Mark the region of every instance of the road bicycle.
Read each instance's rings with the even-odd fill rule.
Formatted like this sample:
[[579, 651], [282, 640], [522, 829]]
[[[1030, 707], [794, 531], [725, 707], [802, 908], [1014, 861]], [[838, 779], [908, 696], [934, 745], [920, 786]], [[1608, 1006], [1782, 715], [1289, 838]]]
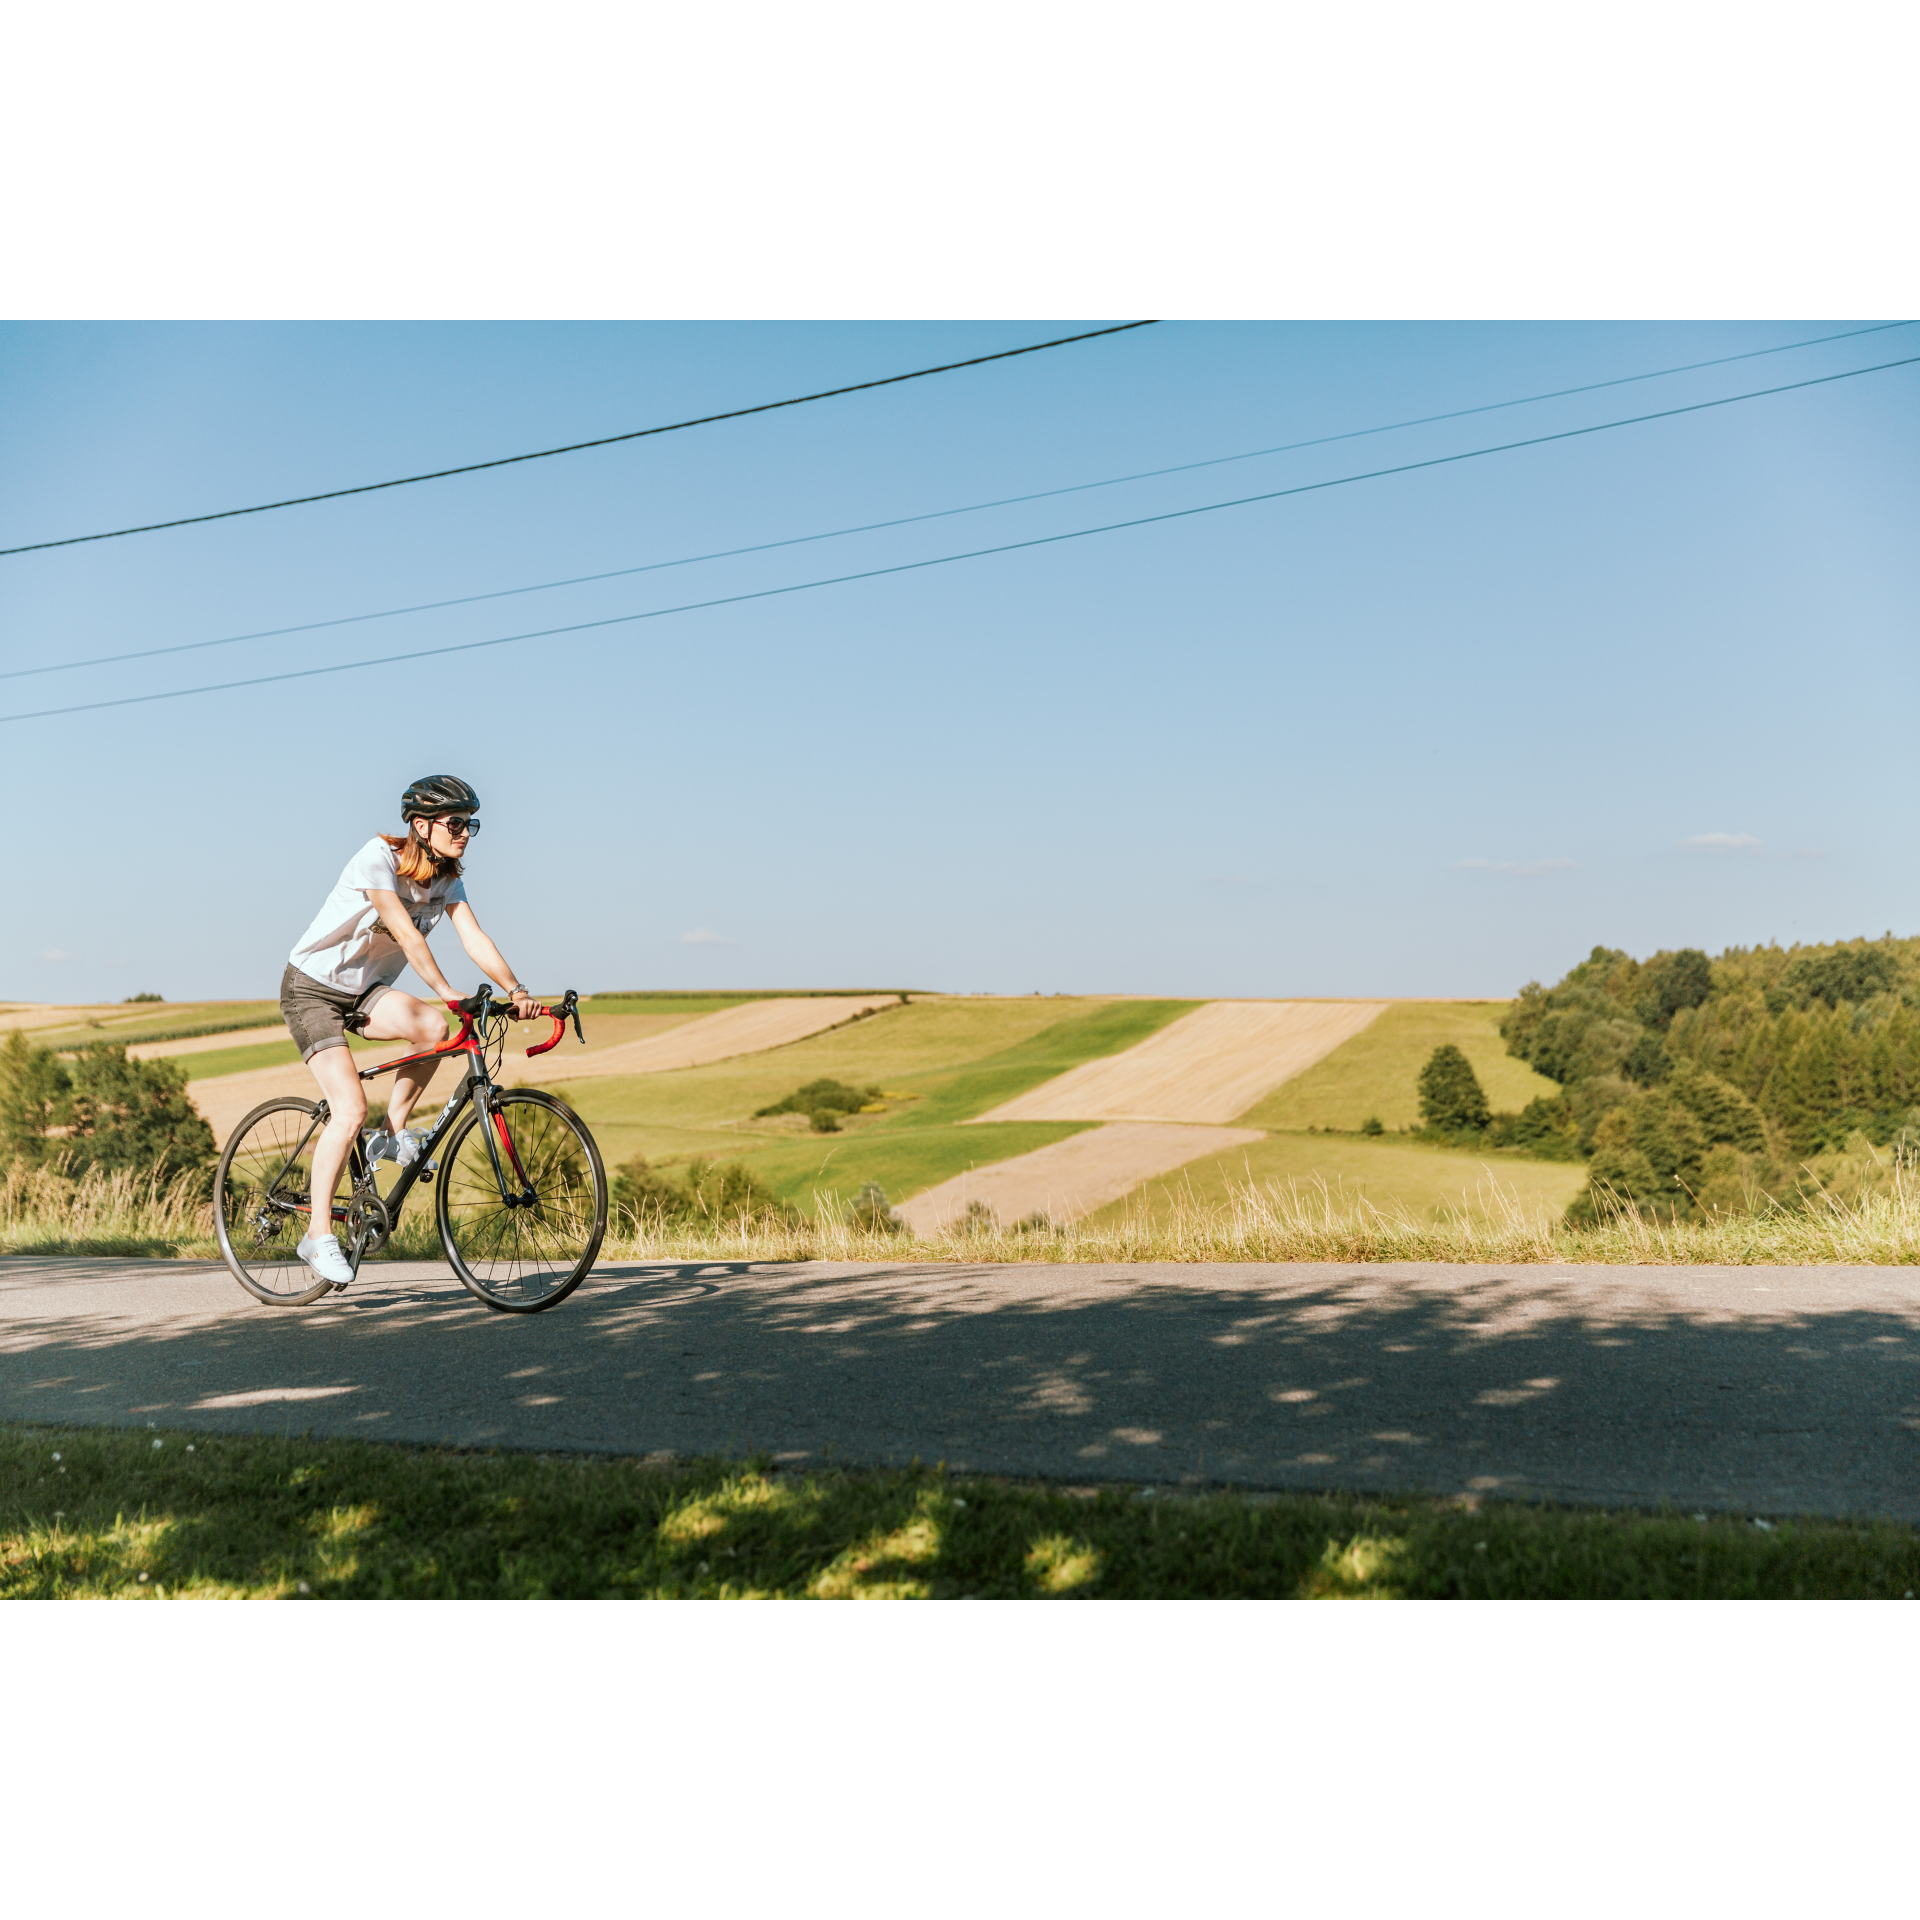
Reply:
[[[442, 1045], [359, 1072], [365, 1082], [419, 1061], [465, 1054], [467, 1073], [423, 1137], [419, 1157], [381, 1194], [376, 1187], [363, 1133], [351, 1149], [349, 1193], [329, 1209], [352, 1269], [391, 1239], [407, 1196], [417, 1183], [434, 1185], [438, 1233], [447, 1259], [465, 1287], [489, 1307], [512, 1313], [540, 1312], [561, 1303], [584, 1279], [600, 1247], [608, 1217], [608, 1182], [599, 1149], [583, 1121], [561, 1101], [540, 1090], [496, 1086], [512, 1011], [484, 986], [468, 999], [449, 1003], [463, 1025]], [[247, 1292], [268, 1305], [303, 1306], [325, 1297], [331, 1288], [297, 1257], [296, 1244], [310, 1230], [312, 1148], [330, 1118], [328, 1102], [288, 1097], [265, 1102], [241, 1120], [220, 1157], [213, 1187], [218, 1242], [229, 1270]], [[525, 1053], [536, 1057], [559, 1043], [569, 1019], [584, 1046], [577, 994], [571, 990], [547, 1011], [555, 1031]]]

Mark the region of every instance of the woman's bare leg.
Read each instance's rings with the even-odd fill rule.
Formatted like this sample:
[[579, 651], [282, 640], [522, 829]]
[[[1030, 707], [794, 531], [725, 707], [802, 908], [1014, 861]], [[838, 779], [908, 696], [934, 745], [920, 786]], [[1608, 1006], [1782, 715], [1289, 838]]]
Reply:
[[[360, 1080], [350, 1047], [340, 1045], [317, 1052], [308, 1063], [330, 1107], [330, 1121], [315, 1145], [313, 1163], [313, 1232], [332, 1232], [331, 1202], [367, 1113], [366, 1084]], [[446, 1037], [446, 1020], [438, 1007], [397, 991], [383, 995], [368, 1012], [365, 1034], [369, 1039], [401, 1041], [423, 1049], [437, 1044]], [[402, 1129], [438, 1064], [436, 1060], [396, 1073], [386, 1119], [389, 1132]]]
[[332, 1233], [331, 1201], [366, 1113], [366, 1097], [348, 1046], [329, 1047], [313, 1055], [308, 1063], [330, 1108], [330, 1120], [313, 1148], [312, 1234]]
[[[370, 1039], [403, 1041], [421, 1050], [440, 1044], [447, 1036], [446, 1018], [440, 1006], [394, 990], [382, 996], [368, 1012], [365, 1036]], [[388, 1101], [386, 1126], [390, 1133], [404, 1129], [418, 1100], [440, 1064], [436, 1059], [403, 1069], [395, 1073]]]

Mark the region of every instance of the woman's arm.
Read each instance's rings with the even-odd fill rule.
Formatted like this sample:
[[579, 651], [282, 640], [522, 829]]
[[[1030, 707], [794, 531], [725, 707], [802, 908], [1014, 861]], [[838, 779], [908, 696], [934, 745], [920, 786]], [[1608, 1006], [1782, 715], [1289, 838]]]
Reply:
[[481, 971], [512, 996], [514, 1017], [522, 1020], [543, 1011], [520, 983], [497, 947], [481, 928], [469, 902], [457, 901], [450, 907], [448, 916], [455, 927], [465, 951]]
[[448, 1002], [459, 997], [434, 960], [425, 938], [420, 933], [392, 890], [370, 888], [368, 896], [390, 933], [402, 950], [416, 974], [435, 992]]

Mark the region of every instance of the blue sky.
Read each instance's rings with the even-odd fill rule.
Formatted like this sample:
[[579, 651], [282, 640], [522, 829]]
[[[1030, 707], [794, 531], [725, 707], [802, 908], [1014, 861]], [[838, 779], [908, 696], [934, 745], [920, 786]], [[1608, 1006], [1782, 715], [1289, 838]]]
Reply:
[[[1275, 995], [1503, 995], [1607, 942], [1635, 950], [1920, 931], [1907, 809], [1920, 557], [1920, 368], [1187, 520], [871, 581], [420, 662], [391, 655], [925, 558], [1419, 459], [1920, 353], [1920, 327], [1407, 431], [809, 546], [170, 658], [0, 681], [0, 715], [359, 659], [370, 671], [0, 726], [16, 885], [0, 934], [0, 998], [271, 996], [287, 951], [344, 863], [421, 771], [461, 772], [486, 800], [469, 882], [481, 919], [542, 989], [748, 985]], [[0, 560], [0, 667], [10, 671], [702, 554], [1397, 421], [1839, 331], [1845, 318], [1773, 324], [1170, 324], [867, 395], [355, 500]], [[313, 491], [744, 405], [1077, 330], [1059, 320], [1000, 324], [57, 324], [0, 326], [0, 546]]]

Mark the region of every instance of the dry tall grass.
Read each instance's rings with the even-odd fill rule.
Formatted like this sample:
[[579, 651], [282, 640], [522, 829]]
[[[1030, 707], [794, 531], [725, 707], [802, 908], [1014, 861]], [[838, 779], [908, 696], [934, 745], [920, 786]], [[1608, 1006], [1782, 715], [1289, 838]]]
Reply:
[[[688, 1228], [617, 1212], [604, 1243], [601, 1260], [917, 1262], [1377, 1262], [1650, 1264], [1920, 1264], [1920, 1171], [1902, 1161], [1885, 1187], [1803, 1207], [1766, 1206], [1700, 1223], [1674, 1223], [1622, 1203], [1598, 1226], [1574, 1230], [1527, 1206], [1490, 1171], [1483, 1171], [1475, 1203], [1431, 1222], [1322, 1182], [1248, 1184], [1209, 1204], [1189, 1191], [1157, 1219], [1140, 1210], [1115, 1223], [1008, 1229], [977, 1220], [925, 1236], [863, 1223], [832, 1195], [819, 1195], [817, 1218], [790, 1224], [743, 1216]], [[0, 1177], [0, 1252], [216, 1257], [210, 1208], [190, 1177], [165, 1186], [124, 1173], [69, 1179], [54, 1171], [16, 1166]], [[438, 1248], [428, 1210], [414, 1207], [403, 1220], [394, 1253], [406, 1258], [437, 1258]]]
[[625, 1215], [610, 1228], [602, 1258], [655, 1259], [994, 1262], [1367, 1262], [1685, 1264], [1920, 1264], [1920, 1174], [1903, 1164], [1885, 1189], [1803, 1208], [1768, 1207], [1693, 1224], [1667, 1221], [1620, 1202], [1597, 1227], [1573, 1229], [1523, 1202], [1484, 1169], [1474, 1203], [1435, 1221], [1376, 1205], [1325, 1181], [1248, 1183], [1211, 1204], [1188, 1190], [1156, 1219], [1142, 1209], [1108, 1224], [1075, 1223], [1043, 1230], [1004, 1228], [976, 1219], [927, 1236], [863, 1226], [830, 1195], [818, 1196], [819, 1218], [791, 1225], [742, 1218], [699, 1228], [665, 1228]]
[[205, 1176], [189, 1173], [165, 1183], [155, 1176], [93, 1171], [75, 1180], [53, 1167], [31, 1168], [16, 1160], [0, 1172], [0, 1253], [70, 1253], [165, 1256], [188, 1252], [217, 1252]]

